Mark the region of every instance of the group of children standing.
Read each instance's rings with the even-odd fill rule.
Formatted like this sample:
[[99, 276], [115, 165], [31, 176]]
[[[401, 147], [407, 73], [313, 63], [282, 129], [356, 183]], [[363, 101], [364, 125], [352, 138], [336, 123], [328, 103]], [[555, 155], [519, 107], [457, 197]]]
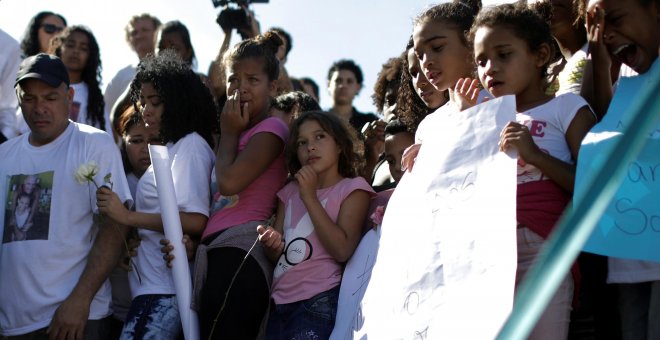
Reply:
[[[99, 211], [124, 224], [138, 227], [141, 243], [129, 281], [133, 297], [121, 338], [176, 339], [181, 332], [172, 278], [161, 252], [162, 227], [152, 168], [145, 168], [145, 141], [164, 143], [169, 149], [178, 205], [184, 233], [190, 236], [188, 244], [199, 243], [196, 254], [194, 303], [199, 313], [202, 338], [226, 339], [289, 339], [328, 338], [334, 325], [343, 266], [348, 261], [360, 241], [375, 191], [359, 173], [364, 164], [364, 144], [354, 129], [335, 115], [303, 108], [296, 113], [274, 111], [273, 101], [280, 69], [272, 36], [268, 34], [236, 43], [223, 57], [228, 95], [218, 122], [211, 94], [200, 78], [174, 54], [167, 52], [142, 59], [129, 91], [134, 106], [125, 113], [126, 117], [141, 115], [143, 123], [122, 119], [124, 146], [136, 182], [134, 212], [126, 208], [112, 191], [102, 188], [97, 195]], [[517, 214], [518, 264], [516, 284], [523, 278], [568, 203], [575, 186], [575, 168], [582, 139], [600, 118], [590, 107], [607, 106], [597, 84], [590, 84], [592, 103], [573, 93], [556, 94], [549, 89], [549, 69], [557, 54], [549, 13], [559, 13], [560, 3], [508, 4], [482, 9], [479, 1], [437, 4], [419, 15], [415, 20], [411, 42], [404, 53], [407, 79], [426, 109], [421, 112], [400, 112], [405, 129], [392, 122], [386, 129], [385, 156], [396, 181], [412, 166], [426, 135], [445, 122], [446, 115], [472, 107], [489, 98], [515, 94], [517, 117], [502, 130], [499, 146], [503, 152], [514, 148], [519, 154]], [[594, 0], [589, 3], [587, 27], [592, 48], [607, 49], [637, 73], [646, 73], [657, 61], [659, 39], [645, 31], [658, 32], [660, 7], [657, 0]], [[571, 309], [580, 275], [577, 266], [564, 280], [530, 337], [560, 339], [568, 337]], [[652, 318], [648, 320], [648, 339], [660, 335]], [[651, 311], [659, 307], [657, 298], [646, 307]], [[592, 60], [594, 73], [602, 60]]]

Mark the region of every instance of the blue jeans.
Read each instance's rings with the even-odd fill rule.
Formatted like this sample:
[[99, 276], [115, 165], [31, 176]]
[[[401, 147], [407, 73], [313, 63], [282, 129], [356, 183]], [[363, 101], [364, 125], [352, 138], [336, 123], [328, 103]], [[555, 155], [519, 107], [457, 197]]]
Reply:
[[269, 317], [266, 334], [266, 340], [284, 339], [289, 340], [303, 340], [328, 339], [334, 327], [337, 310], [337, 306], [339, 293], [339, 285], [325, 292], [323, 292], [309, 299], [287, 304], [272, 305], [272, 309]]
[[148, 294], [135, 297], [132, 302], [124, 325], [120, 339], [124, 340], [137, 339], [161, 339], [165, 340], [169, 339], [176, 340], [182, 331], [182, 327], [179, 315], [177, 303], [175, 295], [152, 295]]

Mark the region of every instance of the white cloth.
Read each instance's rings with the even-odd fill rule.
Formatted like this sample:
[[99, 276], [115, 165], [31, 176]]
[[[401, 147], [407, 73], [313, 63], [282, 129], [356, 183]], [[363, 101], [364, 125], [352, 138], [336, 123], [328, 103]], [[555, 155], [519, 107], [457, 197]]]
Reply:
[[[609, 257], [608, 260], [608, 272], [607, 283], [639, 283], [643, 282], [656, 281], [660, 280], [660, 262], [653, 262], [649, 261], [625, 259]], [[638, 74], [631, 68], [622, 63], [619, 74], [619, 77], [632, 77]], [[613, 87], [613, 91], [616, 92], [618, 85], [618, 79]]]
[[136, 66], [131, 64], [125, 67], [118, 71], [116, 75], [112, 78], [108, 84], [105, 89], [104, 96], [105, 106], [111, 114], [114, 106], [117, 101], [128, 87], [133, 79], [136, 73]]
[[[438, 128], [435, 124], [441, 124], [441, 122], [436, 122], [439, 120], [441, 121], [445, 116], [456, 112], [456, 108], [451, 100], [446, 103], [437, 109], [432, 113], [426, 116], [420, 123], [416, 131], [415, 136], [415, 144], [422, 144], [425, 135], [432, 134], [436, 132], [434, 130]], [[477, 104], [481, 103], [488, 97], [493, 98], [487, 90], [483, 89], [479, 92], [477, 100]]]
[[[181, 139], [175, 144], [168, 144], [172, 173], [179, 212], [198, 213], [208, 217], [210, 210], [210, 177], [214, 162], [214, 154], [206, 141], [196, 133], [190, 133]], [[135, 261], [140, 275], [140, 281], [134, 269], [129, 276], [129, 281], [133, 298], [140, 295], [151, 294], [176, 294], [171, 271], [162, 257], [160, 240], [165, 238], [164, 233], [140, 228], [139, 233], [141, 241]], [[150, 166], [138, 182], [136, 197], [136, 211], [146, 213], [160, 213], [160, 207], [154, 175], [153, 166]]]
[[580, 96], [583, 81], [584, 73], [588, 57], [588, 44], [584, 44], [582, 48], [574, 53], [566, 62], [563, 69], [559, 74], [557, 78], [559, 83], [559, 88], [555, 95], [557, 96], [566, 93], [572, 93]]
[[[13, 190], [18, 190], [17, 175], [36, 175], [39, 180], [39, 204], [31, 230], [42, 230], [40, 239], [0, 243], [0, 334], [7, 336], [20, 335], [48, 326], [55, 311], [71, 292], [78, 281], [86, 265], [88, 255], [93, 246], [98, 227], [93, 223], [93, 212], [97, 212], [94, 184], [76, 182], [74, 174], [82, 164], [95, 161], [99, 169], [95, 179], [99, 185], [103, 183], [103, 177], [108, 173], [112, 173], [113, 189], [122, 201], [132, 205], [132, 200], [124, 173], [120, 153], [109, 135], [97, 129], [70, 121], [65, 131], [51, 143], [36, 148], [28, 142], [29, 133], [0, 144], [0, 159], [9, 160], [0, 163], [0, 206], [7, 207], [7, 198]], [[100, 319], [110, 315], [110, 286], [106, 279], [90, 305], [89, 319]], [[6, 209], [0, 209], [0, 221], [5, 221]]]
[[[565, 93], [543, 104], [516, 115], [517, 122], [528, 127], [533, 140], [538, 147], [543, 151], [564, 162], [570, 164], [574, 163], [571, 152], [565, 137], [566, 132], [578, 111], [583, 107], [588, 107], [588, 103], [581, 97], [572, 93]], [[526, 164], [521, 160], [519, 160], [518, 167], [518, 184], [534, 181], [549, 179], [537, 168], [530, 164]]]
[[0, 29], [0, 58], [0, 132], [8, 139], [18, 135], [17, 125], [15, 112], [18, 106], [17, 98], [14, 86], [18, 69], [21, 62], [21, 51], [18, 43], [4, 31]]
[[[78, 123], [89, 125], [87, 111], [89, 91], [88, 85], [81, 81], [80, 83], [70, 84], [70, 87], [74, 89], [74, 94], [73, 101], [71, 106], [70, 119]], [[16, 114], [19, 128], [21, 134], [28, 132], [29, 128], [23, 117], [21, 109], [19, 108]], [[109, 113], [108, 106], [105, 104], [104, 113], [105, 123], [104, 125], [105, 131], [111, 134], [111, 126], [109, 118]], [[94, 127], [98, 129], [102, 129], [98, 121]]]

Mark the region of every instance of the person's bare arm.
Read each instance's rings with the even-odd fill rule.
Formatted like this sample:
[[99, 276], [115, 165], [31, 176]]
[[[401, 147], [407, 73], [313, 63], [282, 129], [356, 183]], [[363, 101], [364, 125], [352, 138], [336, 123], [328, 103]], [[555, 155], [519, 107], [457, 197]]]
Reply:
[[83, 339], [84, 328], [88, 320], [91, 302], [101, 286], [117, 263], [119, 259], [124, 239], [128, 232], [128, 228], [115, 222], [111, 219], [105, 218], [100, 227], [92, 248], [87, 258], [87, 264], [78, 282], [70, 294], [57, 309], [48, 328], [49, 339]]

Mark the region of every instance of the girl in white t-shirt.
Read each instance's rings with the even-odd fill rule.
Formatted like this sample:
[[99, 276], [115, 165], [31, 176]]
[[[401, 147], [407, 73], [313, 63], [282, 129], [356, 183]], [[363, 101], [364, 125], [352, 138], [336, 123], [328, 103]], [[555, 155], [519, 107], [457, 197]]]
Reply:
[[266, 334], [266, 339], [298, 339], [313, 334], [320, 339], [327, 339], [334, 328], [340, 282], [344, 264], [352, 255], [360, 240], [363, 223], [366, 217], [373, 190], [363, 178], [358, 176], [362, 155], [354, 130], [344, 124], [334, 115], [318, 111], [304, 113], [294, 121], [286, 151], [288, 168], [294, 179], [278, 192], [278, 205], [275, 222], [272, 226], [258, 226], [257, 231], [268, 256], [276, 264], [273, 276], [272, 295], [275, 304], [271, 309]]
[[49, 53], [56, 55], [61, 58], [68, 71], [71, 85], [75, 90], [74, 99], [70, 111], [70, 119], [77, 122], [90, 125], [107, 132], [111, 134], [108, 111], [104, 104], [104, 99], [100, 88], [101, 76], [101, 63], [99, 46], [91, 30], [83, 26], [71, 26], [66, 28], [52, 40]]
[[[517, 150], [519, 156], [518, 167], [517, 209], [518, 261], [516, 284], [520, 282], [533, 263], [545, 239], [551, 231], [569, 200], [575, 178], [575, 162], [582, 139], [597, 120], [584, 99], [571, 93], [555, 97], [546, 94], [546, 77], [548, 64], [554, 52], [550, 29], [542, 13], [551, 13], [550, 3], [545, 3], [532, 9], [524, 5], [500, 5], [481, 12], [470, 31], [469, 38], [474, 43], [474, 55], [481, 83], [493, 96], [516, 95], [517, 120], [506, 125], [501, 134], [500, 148], [503, 152], [512, 149]], [[574, 282], [568, 274], [532, 332], [530, 338], [563, 339], [567, 338]], [[470, 100], [471, 89], [467, 87], [459, 93]]]
[[[142, 117], [147, 127], [158, 127], [161, 138], [168, 148], [177, 201], [183, 232], [194, 237], [201, 235], [209, 215], [211, 169], [214, 161], [212, 132], [216, 122], [216, 111], [210, 92], [193, 71], [171, 51], [162, 51], [159, 55], [145, 58], [140, 63], [130, 89], [131, 99], [135, 106], [140, 102]], [[105, 188], [97, 194], [98, 209], [121, 224], [139, 227], [141, 242], [135, 262], [135, 267], [129, 278], [133, 299], [122, 333], [121, 339], [145, 338], [164, 339], [177, 339], [180, 335], [181, 327], [172, 275], [162, 258], [160, 240], [164, 238], [159, 202], [153, 170], [151, 165], [138, 182], [136, 196], [136, 211], [131, 211], [119, 203], [115, 194]]]

